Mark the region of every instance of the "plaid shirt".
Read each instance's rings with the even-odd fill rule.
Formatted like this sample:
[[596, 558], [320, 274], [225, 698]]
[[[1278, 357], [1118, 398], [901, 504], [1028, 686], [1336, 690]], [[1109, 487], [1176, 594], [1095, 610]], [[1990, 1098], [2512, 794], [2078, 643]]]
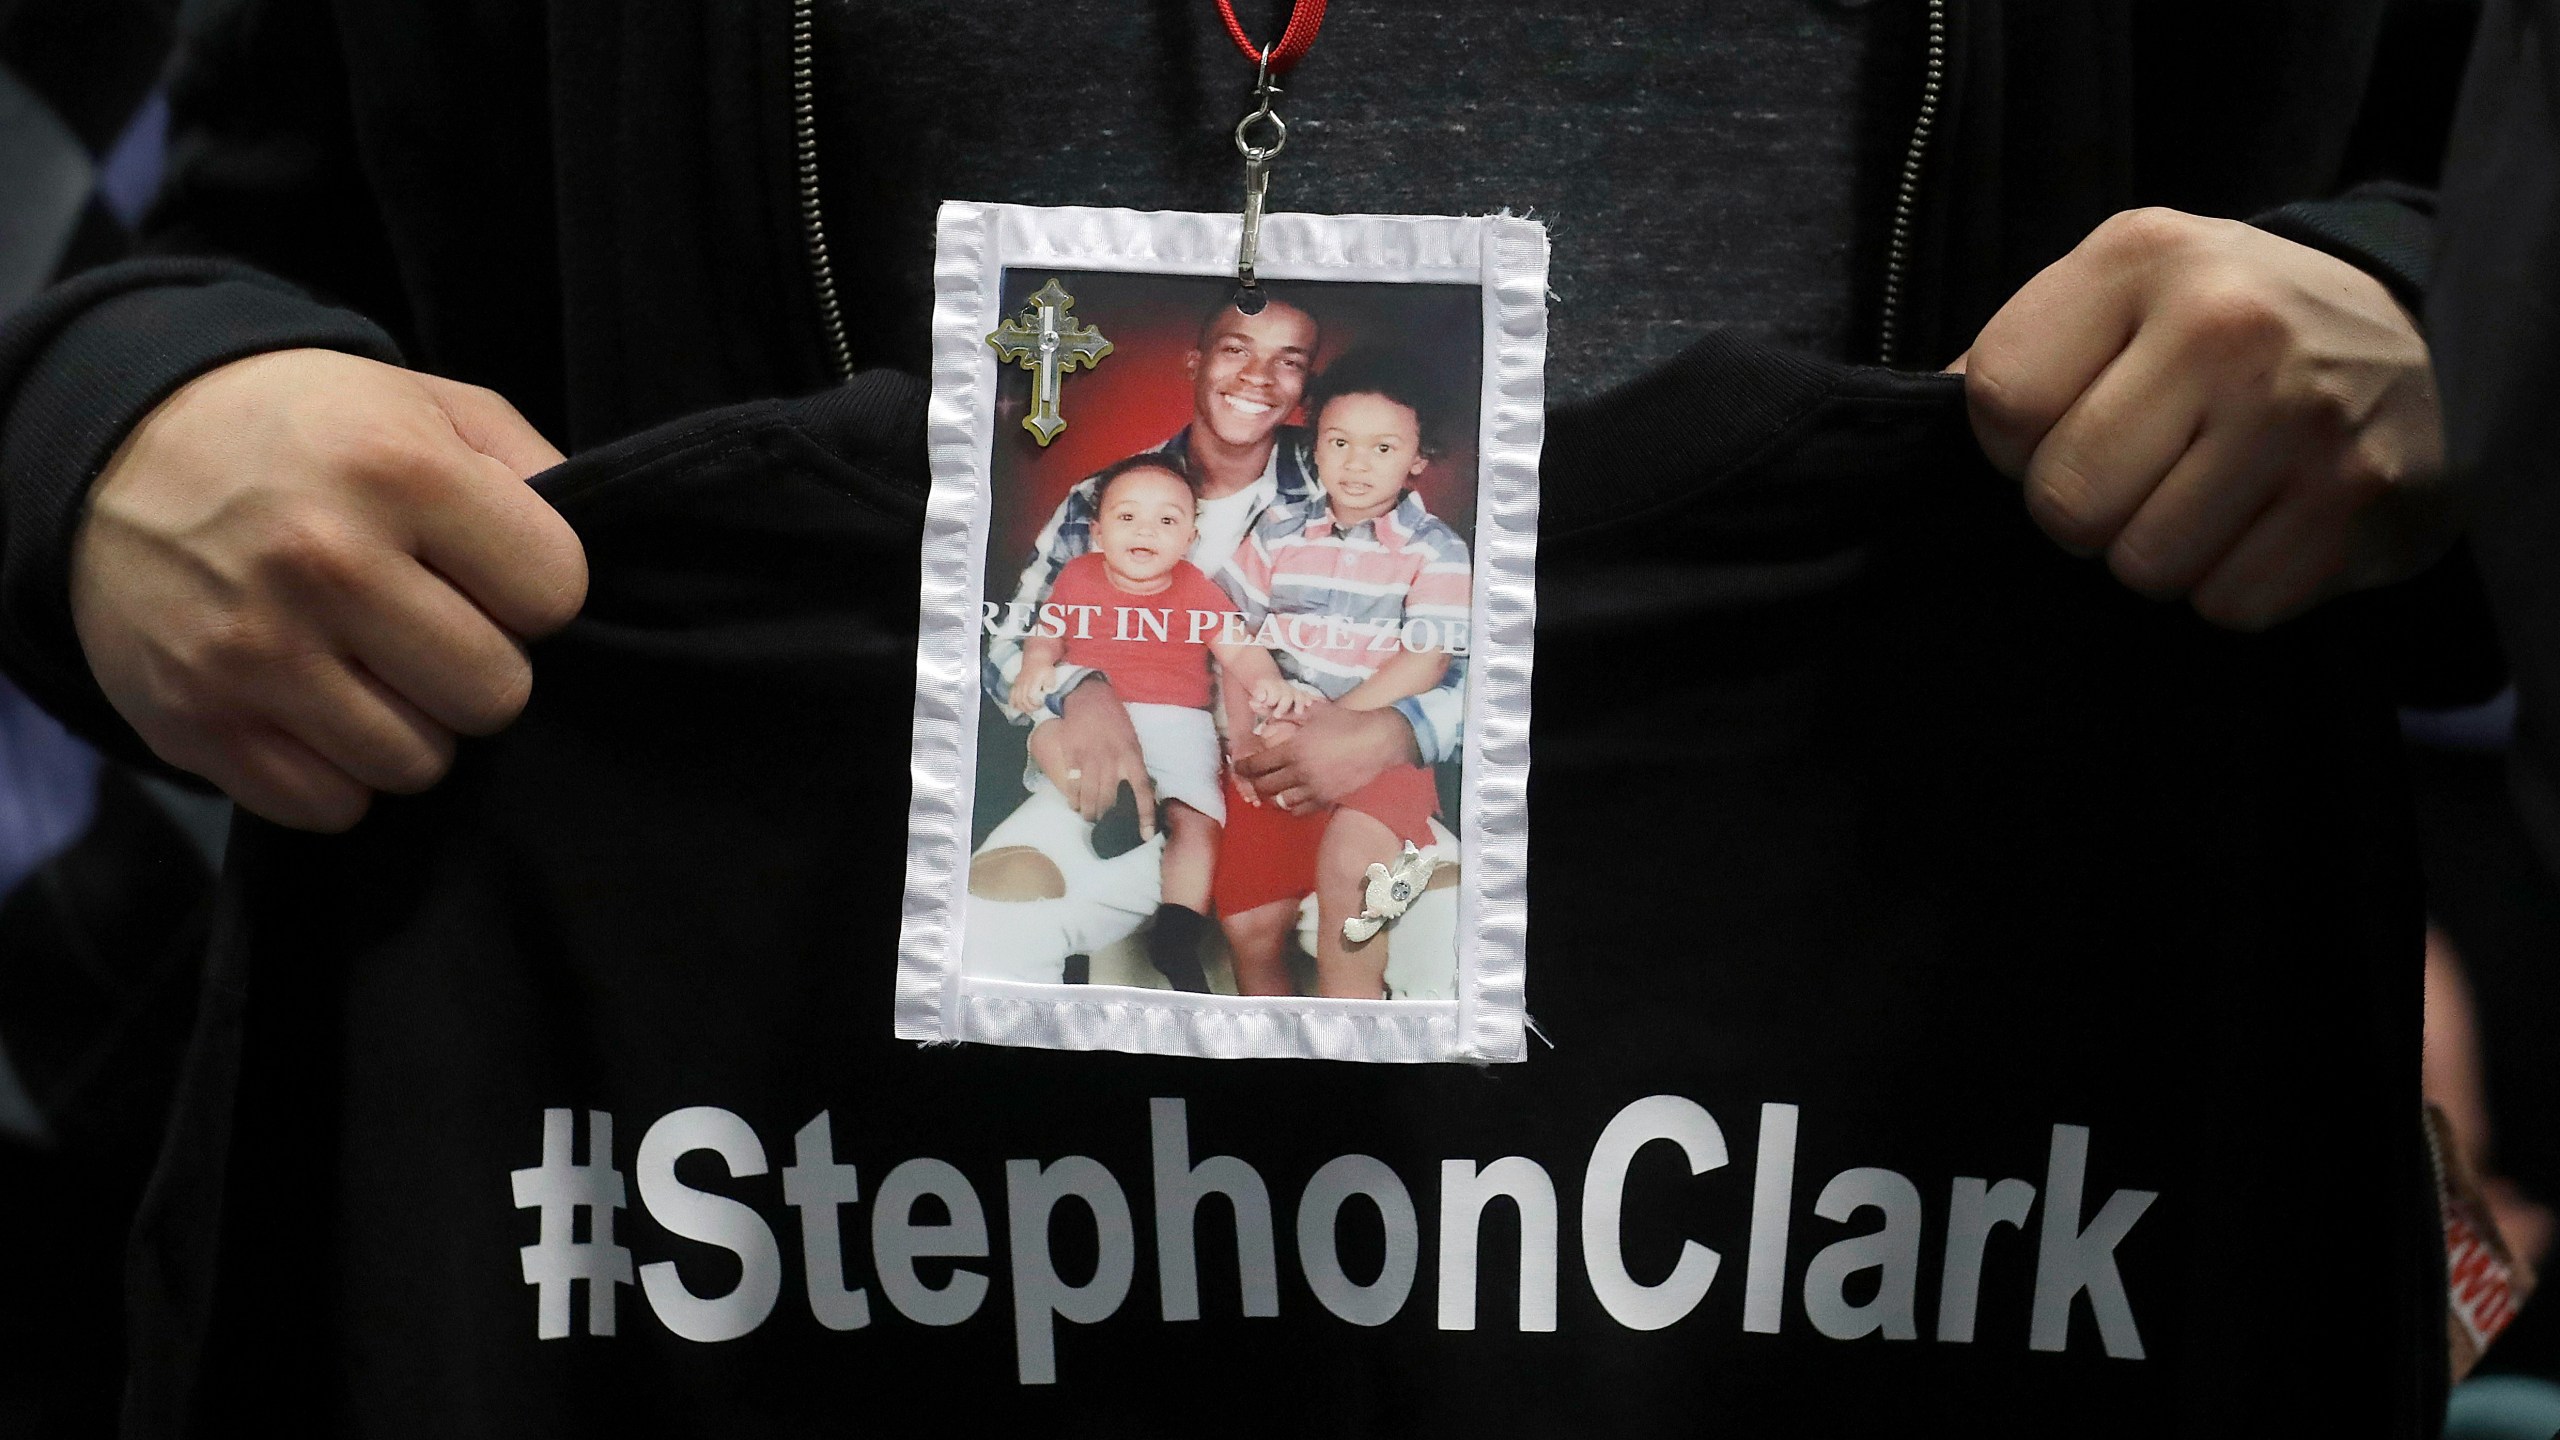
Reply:
[[[1273, 632], [1284, 642], [1273, 655], [1286, 675], [1337, 701], [1373, 673], [1393, 652], [1375, 648], [1383, 636], [1403, 636], [1409, 626], [1427, 626], [1443, 645], [1465, 635], [1471, 612], [1470, 560], [1465, 540], [1408, 489], [1385, 515], [1340, 528], [1321, 493], [1265, 510], [1218, 579], [1240, 609], [1247, 632], [1257, 631], [1268, 617], [1320, 617], [1348, 624], [1282, 624]], [[1395, 702], [1409, 722], [1426, 764], [1456, 758], [1463, 736], [1465, 657], [1453, 653], [1441, 681], [1430, 691]]]

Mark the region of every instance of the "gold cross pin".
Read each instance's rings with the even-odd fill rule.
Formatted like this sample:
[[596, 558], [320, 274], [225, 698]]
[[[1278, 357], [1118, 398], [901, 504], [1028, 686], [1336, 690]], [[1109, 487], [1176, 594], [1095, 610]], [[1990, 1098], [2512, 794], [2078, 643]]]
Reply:
[[1068, 426], [1059, 413], [1060, 377], [1081, 365], [1089, 369], [1112, 352], [1113, 344], [1092, 326], [1080, 324], [1067, 314], [1076, 302], [1053, 276], [1037, 291], [1018, 315], [1005, 321], [986, 338], [1002, 360], [1034, 372], [1032, 407], [1022, 424], [1044, 448]]

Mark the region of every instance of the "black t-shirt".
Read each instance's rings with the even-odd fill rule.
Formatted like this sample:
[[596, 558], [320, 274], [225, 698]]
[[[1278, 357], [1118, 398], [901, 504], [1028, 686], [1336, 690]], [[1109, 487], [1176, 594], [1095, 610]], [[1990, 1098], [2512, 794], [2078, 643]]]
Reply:
[[1970, 444], [1956, 380], [1826, 367], [1711, 337], [1623, 398], [1630, 414], [1703, 416], [1670, 430], [1598, 408], [1556, 413], [1545, 467], [1531, 820], [1529, 1007], [1549, 1045], [1503, 1067], [1227, 1062], [892, 1041], [921, 502], [921, 397], [903, 380], [714, 414], [579, 457], [544, 483], [590, 549], [587, 612], [537, 653], [538, 692], [520, 725], [464, 752], [450, 781], [332, 840], [243, 823], [188, 1095], [136, 1252], [138, 1432], [214, 1417], [343, 1435], [812, 1434], [926, 1423], [962, 1434], [1887, 1434], [1944, 1421], [1977, 1435], [2419, 1434], [2443, 1346], [2416, 1102], [2418, 910], [2386, 708], [2357, 687], [2345, 636], [2320, 623], [2242, 638], [2133, 597], [2040, 539]]

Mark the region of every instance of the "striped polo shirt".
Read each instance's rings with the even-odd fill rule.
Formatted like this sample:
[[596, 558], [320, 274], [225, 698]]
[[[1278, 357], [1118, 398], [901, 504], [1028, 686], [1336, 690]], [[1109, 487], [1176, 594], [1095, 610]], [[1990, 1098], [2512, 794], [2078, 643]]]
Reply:
[[1427, 511], [1418, 495], [1407, 489], [1388, 513], [1347, 527], [1337, 527], [1327, 498], [1320, 493], [1266, 510], [1219, 578], [1242, 614], [1246, 636], [1270, 645], [1284, 673], [1338, 700], [1403, 647], [1465, 653], [1470, 607], [1470, 564], [1466, 542], [1453, 528]]

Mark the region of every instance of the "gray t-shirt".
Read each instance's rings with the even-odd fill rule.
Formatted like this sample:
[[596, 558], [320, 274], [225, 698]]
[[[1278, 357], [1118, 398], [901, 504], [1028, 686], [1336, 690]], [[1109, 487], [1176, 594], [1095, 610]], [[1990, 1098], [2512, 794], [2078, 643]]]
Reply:
[[[1324, 212], [1527, 213], [1548, 223], [1554, 239], [1549, 393], [1561, 401], [1589, 395], [1638, 376], [1714, 326], [1839, 359], [1870, 359], [1891, 189], [1919, 94], [1918, 0], [1609, 0], [1541, 14], [1506, 6], [1340, 0], [1281, 101], [1292, 130], [1270, 193], [1274, 209]], [[1229, 135], [1248, 102], [1254, 72], [1227, 38], [1211, 1], [1019, 9], [930, 0], [823, 0], [822, 136], [830, 230], [859, 363], [925, 368], [934, 208], [944, 198], [1205, 211], [1238, 207], [1242, 172]], [[1273, 37], [1286, 5], [1244, 3], [1238, 14]]]

